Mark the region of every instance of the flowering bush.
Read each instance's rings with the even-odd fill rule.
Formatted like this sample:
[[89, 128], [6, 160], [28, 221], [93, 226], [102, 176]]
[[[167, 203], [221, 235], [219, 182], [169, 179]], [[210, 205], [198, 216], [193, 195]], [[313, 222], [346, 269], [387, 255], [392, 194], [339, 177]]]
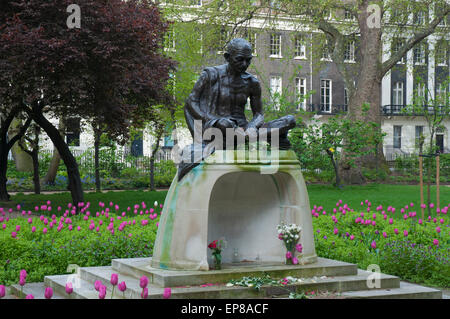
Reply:
[[368, 265], [373, 264], [379, 265], [383, 273], [399, 276], [402, 279], [442, 287], [450, 287], [450, 239], [448, 210], [450, 205], [442, 207], [436, 217], [428, 217], [423, 220], [416, 213], [413, 202], [398, 209], [390, 206], [384, 209], [381, 205], [373, 207], [369, 201], [361, 202], [362, 211], [356, 211], [339, 201], [332, 213], [325, 212], [322, 207], [315, 206], [312, 210], [315, 245], [317, 254], [322, 257], [344, 261], [357, 264], [361, 269], [366, 269]]
[[297, 244], [300, 238], [301, 227], [295, 224], [286, 225], [282, 224], [277, 226], [278, 232], [278, 238], [283, 241], [287, 250], [286, 255], [286, 264], [298, 264], [298, 260], [295, 256], [296, 250], [300, 253], [302, 252], [301, 244]]

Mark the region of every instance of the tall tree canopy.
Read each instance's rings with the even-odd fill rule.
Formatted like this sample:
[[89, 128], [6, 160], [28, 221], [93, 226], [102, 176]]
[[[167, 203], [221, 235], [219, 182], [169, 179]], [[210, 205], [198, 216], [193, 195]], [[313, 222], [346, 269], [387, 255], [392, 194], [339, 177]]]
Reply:
[[[67, 7], [74, 1], [68, 0], [19, 0], [2, 3], [4, 10], [0, 12], [0, 65], [0, 102], [3, 121], [1, 129], [8, 125], [9, 118], [24, 113], [44, 129], [57, 148], [68, 169], [69, 185], [75, 203], [84, 201], [77, 164], [68, 147], [55, 127], [45, 116], [64, 117], [100, 118], [106, 126], [106, 130], [112, 137], [126, 139], [130, 124], [138, 125], [152, 114], [152, 105], [167, 100], [166, 83], [175, 63], [162, 54], [162, 40], [168, 24], [161, 16], [158, 8], [150, 0], [100, 0], [77, 0], [80, 11], [80, 28], [69, 28]], [[5, 199], [4, 194], [0, 194], [0, 199]], [[0, 182], [7, 180], [0, 176]]]

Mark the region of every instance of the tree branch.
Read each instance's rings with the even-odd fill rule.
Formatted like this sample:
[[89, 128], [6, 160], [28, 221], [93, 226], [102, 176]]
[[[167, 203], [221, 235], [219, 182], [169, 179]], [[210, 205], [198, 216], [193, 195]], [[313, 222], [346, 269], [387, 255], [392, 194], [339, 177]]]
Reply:
[[397, 53], [393, 55], [387, 60], [382, 64], [379, 78], [381, 78], [399, 61], [400, 61], [405, 54], [417, 44], [429, 35], [434, 32], [434, 31], [439, 24], [450, 12], [450, 6], [446, 5], [445, 9], [442, 10], [433, 20], [428, 26], [419, 32], [415, 32], [415, 35], [407, 41]]
[[14, 144], [15, 143], [19, 140], [20, 140], [27, 130], [31, 123], [31, 118], [28, 118], [25, 123], [21, 128], [19, 132], [15, 136], [11, 138], [7, 145], [7, 149], [11, 149]]

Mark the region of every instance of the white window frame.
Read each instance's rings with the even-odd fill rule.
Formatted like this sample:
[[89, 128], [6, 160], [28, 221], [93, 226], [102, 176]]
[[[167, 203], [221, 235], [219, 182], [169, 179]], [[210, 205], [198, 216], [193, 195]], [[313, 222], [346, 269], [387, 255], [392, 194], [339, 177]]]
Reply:
[[[425, 43], [418, 43], [413, 49], [413, 60], [415, 65], [424, 65], [426, 61], [426, 50]], [[420, 55], [418, 59], [416, 54], [417, 54], [419, 51]]]
[[[401, 149], [402, 135], [402, 126], [400, 125], [394, 125], [393, 128], [393, 148], [397, 149]], [[397, 130], [397, 134], [399, 130], [399, 133], [401, 134], [397, 135], [396, 134], [396, 128], [400, 128]], [[396, 142], [396, 140], [398, 142], [398, 146]]]
[[[355, 41], [349, 41], [351, 42], [347, 42], [346, 47], [344, 54], [344, 62], [349, 63], [355, 63]], [[347, 58], [348, 56], [348, 60]]]
[[280, 104], [279, 97], [281, 96], [282, 92], [282, 77], [280, 76], [271, 76], [270, 79], [270, 89], [271, 101], [273, 104], [275, 109], [278, 110], [280, 109]]
[[[281, 34], [273, 33], [271, 34], [270, 35], [270, 44], [269, 42], [270, 48], [270, 53], [269, 57], [274, 58], [282, 58], [282, 39]], [[274, 51], [278, 51], [277, 53], [273, 54]], [[277, 48], [278, 46], [278, 50], [273, 50]], [[274, 40], [277, 39], [279, 40], [277, 41]], [[277, 42], [279, 43], [277, 44], [276, 42]]]
[[[327, 61], [331, 62], [332, 61], [331, 56], [331, 52], [329, 50], [328, 44], [328, 40], [325, 40], [324, 51], [322, 53], [321, 61]], [[325, 57], [325, 53], [327, 54]]]
[[[304, 39], [304, 36], [296, 36], [294, 40], [294, 59], [299, 59], [306, 60], [306, 47]], [[300, 55], [297, 54], [300, 53]]]
[[[398, 52], [400, 47], [404, 45], [406, 41], [405, 40], [404, 38], [398, 38], [394, 39], [394, 44], [392, 48], [392, 53], [394, 54]], [[405, 62], [406, 55], [405, 55], [396, 63], [399, 64], [405, 64], [406, 60]]]
[[[347, 21], [355, 21], [355, 17], [350, 10], [344, 9], [344, 20]], [[348, 17], [349, 16], [351, 17]]]
[[[321, 79], [320, 86], [320, 105], [321, 111], [327, 113], [331, 113], [332, 109], [332, 80], [330, 79]], [[328, 83], [329, 85], [324, 86], [324, 83]], [[326, 93], [328, 89], [328, 95], [323, 93]], [[328, 100], [328, 103], [326, 103], [326, 100]]]
[[426, 84], [424, 83], [418, 83], [416, 88], [417, 92], [417, 96], [421, 98], [422, 100], [422, 105], [426, 105]]
[[306, 110], [306, 95], [307, 89], [306, 78], [297, 77], [295, 80], [296, 92], [296, 96], [297, 110], [301, 109]]
[[[393, 99], [392, 101], [393, 105], [398, 105], [403, 106], [404, 104], [404, 83], [400, 81], [394, 83], [394, 87], [392, 92], [393, 94]], [[400, 97], [400, 101], [399, 99]]]
[[253, 48], [252, 54], [253, 56], [257, 56], [257, 33], [253, 31], [248, 30], [247, 33], [247, 40], [252, 46], [252, 50]]
[[[438, 42], [438, 44], [435, 49], [435, 59], [437, 62], [436, 64], [439, 66], [447, 66], [448, 64], [448, 57], [447, 44], [448, 43], [440, 41], [442, 42]], [[438, 52], [442, 52], [444, 57], [443, 61], [439, 61], [438, 59], [439, 55]]]

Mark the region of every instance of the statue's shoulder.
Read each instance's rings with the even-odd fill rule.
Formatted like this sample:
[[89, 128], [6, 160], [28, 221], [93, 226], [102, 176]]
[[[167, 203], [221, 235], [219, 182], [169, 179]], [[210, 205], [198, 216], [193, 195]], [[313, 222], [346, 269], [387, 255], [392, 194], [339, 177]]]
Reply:
[[205, 67], [203, 70], [208, 76], [211, 81], [216, 81], [218, 78], [226, 75], [226, 65], [218, 65], [220, 66]]

